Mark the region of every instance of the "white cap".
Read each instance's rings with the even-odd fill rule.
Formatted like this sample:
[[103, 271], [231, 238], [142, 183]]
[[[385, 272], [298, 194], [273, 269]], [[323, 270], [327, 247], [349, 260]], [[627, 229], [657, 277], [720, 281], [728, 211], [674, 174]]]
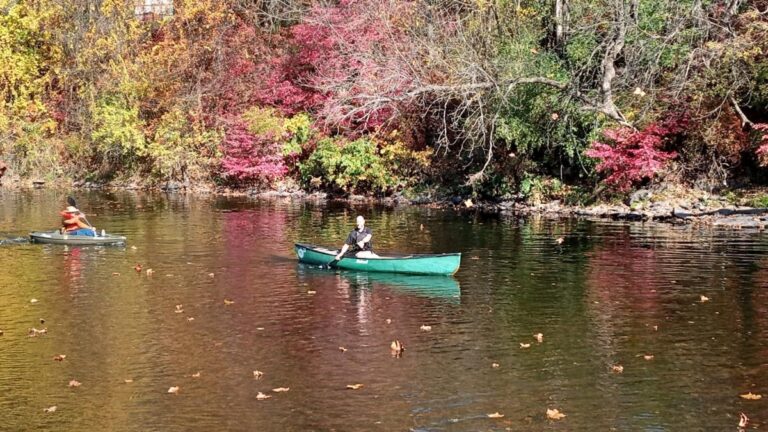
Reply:
[[66, 209], [67, 212], [72, 213], [78, 213], [79, 211], [76, 207], [72, 206], [68, 206]]

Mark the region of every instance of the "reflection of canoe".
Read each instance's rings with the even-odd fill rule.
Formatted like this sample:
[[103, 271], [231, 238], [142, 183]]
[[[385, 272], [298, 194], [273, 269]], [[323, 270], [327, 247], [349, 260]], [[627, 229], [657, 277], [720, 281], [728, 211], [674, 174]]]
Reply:
[[96, 237], [77, 235], [70, 235], [62, 234], [58, 231], [54, 231], [50, 232], [36, 232], [30, 233], [30, 238], [32, 242], [53, 244], [74, 245], [99, 245], [120, 244], [124, 244], [126, 240], [126, 237], [108, 234], [101, 236], [94, 236]]
[[440, 275], [410, 275], [393, 273], [373, 272], [351, 272], [342, 272], [341, 276], [352, 283], [360, 285], [370, 285], [379, 284], [384, 285], [405, 293], [434, 298], [445, 298], [460, 299], [460, 286], [457, 280], [452, 277], [448, 277]]
[[[450, 275], [459, 270], [461, 253], [396, 256], [384, 256], [373, 258], [344, 257], [334, 265], [342, 269], [361, 271], [416, 274]], [[316, 246], [296, 243], [295, 250], [300, 262], [316, 265], [328, 265], [334, 258], [336, 251]]]

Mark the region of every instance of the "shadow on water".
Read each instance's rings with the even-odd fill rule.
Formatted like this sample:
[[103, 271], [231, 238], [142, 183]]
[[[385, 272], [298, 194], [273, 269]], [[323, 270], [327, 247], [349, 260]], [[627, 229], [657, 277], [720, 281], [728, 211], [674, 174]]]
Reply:
[[455, 303], [460, 303], [461, 290], [459, 282], [451, 276], [413, 275], [381, 272], [366, 272], [325, 270], [304, 264], [297, 264], [298, 268], [297, 275], [299, 279], [332, 279], [338, 276], [346, 283], [353, 287], [364, 289], [373, 289], [378, 286], [387, 287], [403, 294], [445, 300]]

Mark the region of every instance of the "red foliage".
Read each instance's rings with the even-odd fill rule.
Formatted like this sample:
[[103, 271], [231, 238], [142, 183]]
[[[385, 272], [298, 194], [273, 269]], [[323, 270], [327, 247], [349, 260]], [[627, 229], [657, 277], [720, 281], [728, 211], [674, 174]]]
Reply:
[[352, 136], [376, 130], [394, 117], [394, 107], [378, 105], [366, 106], [367, 97], [397, 94], [405, 89], [410, 79], [410, 71], [400, 60], [407, 42], [405, 34], [392, 21], [407, 15], [412, 5], [408, 2], [384, 2], [372, 0], [344, 0], [333, 6], [314, 5], [302, 21], [289, 30], [295, 48], [274, 59], [259, 94], [260, 102], [277, 107], [287, 114], [303, 111], [310, 112], [322, 122], [329, 124]]
[[768, 123], [759, 123], [754, 125], [754, 129], [761, 133], [758, 149], [757, 148], [756, 153], [760, 161], [761, 165], [765, 166], [768, 165]]
[[222, 147], [224, 154], [222, 161], [222, 168], [225, 176], [236, 183], [245, 183], [268, 184], [283, 177], [288, 171], [283, 159], [279, 145], [273, 136], [256, 136], [250, 133], [242, 122], [232, 121], [227, 128]]
[[673, 151], [665, 151], [664, 147], [670, 138], [683, 132], [687, 128], [688, 118], [681, 116], [674, 116], [665, 121], [651, 124], [639, 131], [626, 127], [606, 130], [603, 134], [609, 143], [594, 141], [586, 152], [587, 156], [601, 160], [595, 169], [600, 172], [608, 173], [605, 183], [622, 191], [626, 191], [642, 180], [651, 178], [666, 165], [668, 161], [677, 157], [677, 153]]

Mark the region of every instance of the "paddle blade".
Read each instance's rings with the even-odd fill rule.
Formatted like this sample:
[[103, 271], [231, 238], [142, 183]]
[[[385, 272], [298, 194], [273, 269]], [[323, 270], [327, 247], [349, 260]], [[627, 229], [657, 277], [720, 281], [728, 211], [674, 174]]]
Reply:
[[75, 199], [71, 196], [68, 196], [67, 199], [68, 206], [69, 205], [73, 207], [77, 207]]

